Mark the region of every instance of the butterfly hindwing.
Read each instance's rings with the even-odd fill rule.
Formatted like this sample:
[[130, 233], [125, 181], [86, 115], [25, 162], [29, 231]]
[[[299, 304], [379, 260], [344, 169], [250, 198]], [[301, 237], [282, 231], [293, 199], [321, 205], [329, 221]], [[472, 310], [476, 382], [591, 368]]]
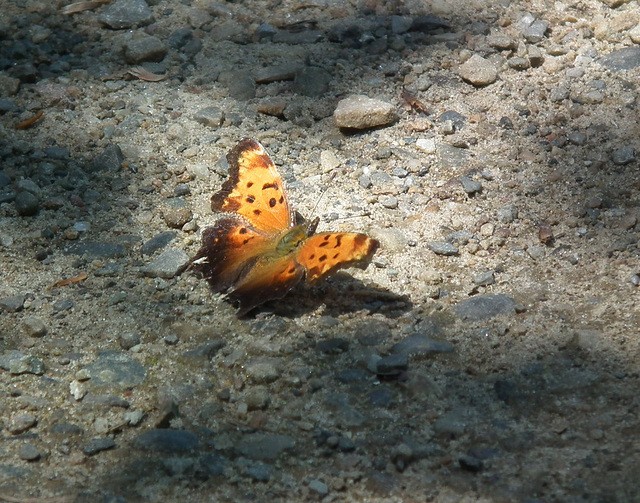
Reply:
[[297, 254], [297, 260], [306, 270], [306, 283], [314, 283], [329, 276], [341, 268], [354, 267], [366, 268], [371, 258], [379, 246], [378, 241], [364, 234], [356, 233], [320, 233], [309, 237], [302, 243]]

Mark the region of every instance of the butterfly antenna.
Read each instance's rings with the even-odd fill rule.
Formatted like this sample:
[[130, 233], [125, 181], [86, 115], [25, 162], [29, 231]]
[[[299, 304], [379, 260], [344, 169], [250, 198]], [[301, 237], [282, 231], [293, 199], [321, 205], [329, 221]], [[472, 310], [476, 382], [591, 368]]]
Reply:
[[320, 202], [327, 192], [330, 184], [336, 176], [336, 172], [330, 173], [330, 177], [327, 183], [319, 195], [317, 200], [310, 214], [315, 216], [317, 208]]

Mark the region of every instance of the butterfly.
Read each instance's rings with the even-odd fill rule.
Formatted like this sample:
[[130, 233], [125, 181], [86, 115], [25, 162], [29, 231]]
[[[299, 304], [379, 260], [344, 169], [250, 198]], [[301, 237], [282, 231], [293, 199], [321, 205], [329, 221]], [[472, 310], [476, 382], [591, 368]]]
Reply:
[[355, 266], [365, 269], [379, 246], [379, 241], [359, 233], [330, 232], [315, 234], [318, 218], [308, 223], [292, 210], [280, 175], [270, 157], [259, 142], [245, 137], [228, 153], [229, 177], [218, 192], [211, 197], [212, 211], [228, 214], [217, 220], [214, 226], [203, 230], [201, 247], [192, 261], [192, 268], [206, 279], [214, 292], [225, 293], [229, 299], [238, 303], [238, 316], [244, 315], [266, 301], [282, 298], [305, 278], [307, 284], [316, 284], [340, 269]]

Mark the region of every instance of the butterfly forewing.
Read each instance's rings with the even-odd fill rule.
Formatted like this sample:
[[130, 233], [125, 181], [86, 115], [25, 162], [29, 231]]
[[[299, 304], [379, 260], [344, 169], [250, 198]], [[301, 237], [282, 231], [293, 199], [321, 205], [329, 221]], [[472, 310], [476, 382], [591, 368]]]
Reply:
[[282, 180], [273, 162], [260, 143], [254, 140], [246, 138], [238, 143], [227, 155], [229, 167], [229, 177], [223, 185], [222, 189], [212, 197], [212, 210], [221, 211], [241, 215], [257, 230], [270, 235], [275, 235], [294, 225], [294, 216], [291, 211]]

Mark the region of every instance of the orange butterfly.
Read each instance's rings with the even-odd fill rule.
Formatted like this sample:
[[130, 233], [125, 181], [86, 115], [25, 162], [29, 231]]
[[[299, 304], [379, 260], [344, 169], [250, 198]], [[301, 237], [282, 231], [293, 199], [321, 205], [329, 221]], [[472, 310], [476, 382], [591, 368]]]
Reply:
[[239, 303], [238, 315], [243, 315], [266, 301], [283, 297], [306, 276], [306, 284], [317, 283], [339, 269], [354, 266], [365, 268], [379, 245], [378, 241], [363, 234], [353, 233], [326, 233], [314, 234], [318, 221], [305, 222], [291, 209], [282, 180], [273, 162], [260, 143], [251, 139], [243, 139], [228, 153], [229, 176], [219, 192], [213, 195], [211, 202], [213, 211], [233, 214], [219, 219], [214, 226], [203, 231], [201, 248], [192, 261], [193, 267], [208, 281], [215, 292], [226, 292], [230, 299]]

